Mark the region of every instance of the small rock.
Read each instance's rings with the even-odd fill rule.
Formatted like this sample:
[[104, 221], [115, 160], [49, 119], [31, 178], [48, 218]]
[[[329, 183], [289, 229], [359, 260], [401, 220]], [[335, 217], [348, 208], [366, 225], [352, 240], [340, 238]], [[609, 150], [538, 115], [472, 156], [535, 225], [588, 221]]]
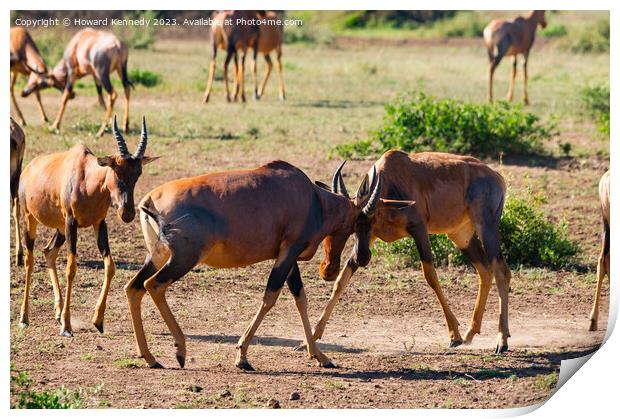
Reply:
[[195, 384], [191, 384], [189, 387], [189, 389], [191, 392], [198, 393], [202, 391], [203, 389], [202, 387]]
[[300, 398], [300, 394], [297, 392], [292, 392], [290, 395], [290, 400], [299, 400]]
[[103, 347], [101, 345], [97, 345], [96, 348], [96, 350], [103, 350]]
[[267, 403], [268, 407], [274, 409], [278, 409], [281, 407], [279, 401], [275, 399], [271, 398], [272, 399], [269, 399]]
[[375, 383], [374, 388], [381, 388], [381, 385], [380, 384], [376, 384]]
[[227, 389], [225, 390], [224, 390], [219, 393], [219, 397], [222, 398], [228, 398], [232, 396], [231, 392]]

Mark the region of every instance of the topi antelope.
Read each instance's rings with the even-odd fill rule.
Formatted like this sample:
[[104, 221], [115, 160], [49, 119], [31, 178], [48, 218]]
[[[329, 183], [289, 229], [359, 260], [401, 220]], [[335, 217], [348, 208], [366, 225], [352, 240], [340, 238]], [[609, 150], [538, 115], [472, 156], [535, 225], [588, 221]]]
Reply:
[[25, 135], [22, 129], [11, 116], [10, 121], [10, 181], [11, 207], [15, 230], [15, 247], [16, 265], [19, 266], [23, 265], [23, 250], [21, 236], [20, 221], [20, 207], [17, 193], [18, 191], [19, 181], [22, 169], [22, 165], [25, 148]]
[[[274, 23], [265, 24], [260, 26], [260, 36], [258, 44], [258, 52], [264, 56], [267, 66], [266, 72], [258, 90], [257, 99], [263, 96], [264, 90], [272, 70], [273, 66], [270, 53], [275, 50], [276, 54], [279, 88], [279, 96], [280, 100], [285, 100], [285, 94], [284, 83], [282, 73], [282, 65], [281, 58], [282, 54], [283, 32], [283, 25], [275, 25], [275, 21], [281, 17], [277, 12], [265, 12], [265, 19]], [[257, 76], [256, 59], [252, 63], [252, 70], [254, 89], [256, 91]]]
[[[60, 109], [56, 118], [51, 127], [58, 130], [65, 111], [68, 100], [76, 97], [73, 89], [75, 82], [79, 79], [88, 75], [93, 75], [97, 90], [99, 104], [106, 109], [105, 117], [97, 135], [102, 137], [112, 116], [113, 109], [117, 96], [110, 79], [110, 74], [116, 71], [120, 77], [124, 90], [125, 101], [123, 123], [123, 129], [126, 134], [129, 127], [129, 110], [130, 88], [133, 86], [127, 75], [128, 47], [111, 32], [87, 28], [76, 33], [69, 42], [64, 52], [63, 57], [50, 73], [37, 72], [37, 77], [29, 82], [21, 96], [26, 96], [31, 93], [47, 87], [55, 87], [63, 92]], [[104, 102], [103, 93], [104, 88], [108, 95], [108, 101]]]
[[[24, 27], [13, 27], [10, 31], [10, 71], [11, 75], [10, 88], [11, 99], [21, 124], [25, 126], [26, 122], [16, 100], [14, 93], [14, 87], [18, 74], [22, 74], [28, 76], [28, 85], [35, 84], [41, 74], [47, 74], [47, 68], [45, 62], [31, 36]], [[40, 113], [44, 122], [49, 121], [41, 102], [40, 92], [37, 90], [35, 94]], [[25, 89], [21, 95], [23, 97], [28, 96]]]
[[599, 184], [599, 194], [603, 225], [603, 238], [601, 252], [598, 260], [597, 269], [597, 284], [595, 294], [594, 304], [590, 316], [590, 322], [589, 331], [596, 331], [598, 327], [598, 317], [602, 284], [605, 274], [610, 279], [610, 174], [609, 170], [601, 178]]
[[[425, 279], [436, 295], [446, 320], [451, 347], [471, 342], [475, 334], [479, 333], [489, 291], [495, 276], [500, 301], [499, 332], [496, 349], [497, 354], [508, 350], [508, 296], [511, 274], [500, 250], [499, 225], [503, 207], [506, 187], [502, 176], [475, 158], [444, 153], [416, 153], [408, 154], [398, 151], [387, 151], [375, 164], [377, 176], [372, 176], [380, 186], [375, 189], [387, 200], [411, 200], [418, 203], [400, 208], [385, 205], [385, 200], [380, 200], [374, 210], [362, 214], [357, 220], [355, 230], [355, 248], [335, 282], [330, 299], [314, 331], [313, 337], [316, 341], [321, 338], [334, 308], [358, 267], [365, 267], [370, 261], [372, 244], [378, 238], [386, 242], [392, 242], [405, 237], [413, 237], [418, 250]], [[452, 312], [441, 289], [433, 263], [428, 233], [445, 233], [472, 263], [479, 275], [479, 290], [470, 326], [463, 341], [458, 329], [458, 321]], [[322, 266], [332, 259], [330, 247], [326, 245], [326, 256]], [[339, 174], [338, 183], [345, 185]]]
[[[236, 101], [240, 91], [241, 99], [245, 103], [244, 75], [245, 69], [245, 59], [248, 48], [253, 48], [253, 59], [255, 63], [258, 50], [256, 46], [259, 41], [260, 31], [259, 26], [251, 21], [264, 16], [264, 12], [248, 11], [222, 11], [213, 13], [212, 18], [216, 23], [211, 26], [211, 61], [206, 89], [203, 99], [203, 103], [207, 103], [210, 97], [215, 70], [217, 52], [218, 48], [226, 51], [226, 56], [223, 66], [223, 76], [227, 101], [231, 102], [228, 80], [228, 68], [231, 58], [234, 58], [235, 65], [234, 88], [234, 97]], [[238, 54], [241, 50], [241, 63], [238, 65]], [[254, 84], [254, 98], [257, 98], [256, 84]]]
[[274, 305], [285, 282], [293, 295], [302, 323], [309, 357], [316, 359], [322, 367], [333, 367], [332, 361], [318, 349], [313, 339], [307, 312], [307, 301], [297, 261], [310, 260], [323, 240], [327, 237], [331, 253], [329, 263], [337, 268], [327, 273], [330, 277], [337, 275], [341, 253], [359, 215], [372, 210], [376, 204], [377, 192], [360, 197], [357, 205], [345, 197], [332, 193], [321, 183], [313, 184], [302, 171], [284, 161], [275, 161], [252, 170], [235, 170], [176, 180], [157, 187], [146, 195], [139, 204], [141, 225], [148, 252], [144, 265], [125, 287], [138, 353], [151, 368], [162, 368], [148, 348], [141, 316], [141, 304], [143, 296], [148, 291], [174, 338], [178, 363], [183, 368], [186, 356], [185, 336], [170, 309], [165, 297], [166, 289], [197, 265], [204, 264], [218, 268], [243, 267], [267, 260], [276, 259], [269, 276], [261, 305], [251, 323], [238, 341], [235, 366], [248, 371], [253, 369], [247, 359], [247, 350], [256, 331], [265, 316]]
[[504, 56], [513, 56], [511, 78], [507, 98], [510, 102], [513, 98], [514, 85], [517, 69], [517, 58], [518, 54], [522, 54], [524, 58], [523, 67], [523, 72], [524, 78], [523, 85], [524, 103], [529, 104], [527, 89], [528, 76], [527, 75], [527, 65], [530, 51], [535, 39], [535, 34], [538, 24], [543, 28], [546, 28], [545, 11], [537, 10], [530, 12], [526, 18], [518, 17], [512, 21], [500, 20], [493, 20], [486, 26], [483, 32], [483, 36], [487, 49], [489, 58], [488, 85], [488, 102], [493, 103], [493, 76], [496, 68]]
[[[72, 287], [76, 272], [77, 228], [93, 227], [97, 236], [98, 248], [104, 259], [105, 278], [92, 321], [96, 328], [102, 333], [106, 299], [115, 268], [109, 249], [106, 216], [111, 203], [118, 207], [117, 216], [127, 224], [135, 218], [134, 197], [134, 187], [142, 172], [142, 166], [157, 158], [145, 156], [147, 144], [146, 124], [143, 117], [141, 138], [136, 153], [130, 154], [124, 139], [118, 129], [115, 116], [113, 126], [119, 153], [103, 157], [97, 157], [85, 146], [79, 143], [69, 150], [35, 158], [27, 166], [22, 175], [19, 190], [19, 199], [24, 212], [26, 251], [26, 276], [24, 298], [21, 310], [20, 325], [24, 327], [29, 324], [28, 314], [31, 277], [34, 265], [34, 247], [37, 225], [40, 223], [57, 231], [43, 250], [52, 284], [55, 298], [55, 315], [61, 326], [61, 336], [72, 336], [70, 308]], [[64, 305], [60, 291], [56, 269], [56, 257], [66, 239], [68, 252], [66, 274], [67, 278]]]

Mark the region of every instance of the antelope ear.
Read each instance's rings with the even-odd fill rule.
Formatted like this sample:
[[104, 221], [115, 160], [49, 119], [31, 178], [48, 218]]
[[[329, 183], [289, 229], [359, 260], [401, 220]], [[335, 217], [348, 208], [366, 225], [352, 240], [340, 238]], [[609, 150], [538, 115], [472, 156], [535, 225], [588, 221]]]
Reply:
[[160, 158], [160, 156], [151, 157], [147, 156], [145, 156], [141, 158], [142, 166], [146, 165]]
[[381, 203], [383, 207], [401, 210], [415, 205], [416, 201], [398, 200], [380, 199]]
[[115, 159], [111, 156], [105, 156], [103, 157], [98, 157], [97, 160], [99, 166], [106, 167], [114, 167], [115, 163]]
[[324, 183], [320, 181], [315, 181], [315, 184], [321, 188], [327, 191], [332, 192], [332, 191], [331, 187]]

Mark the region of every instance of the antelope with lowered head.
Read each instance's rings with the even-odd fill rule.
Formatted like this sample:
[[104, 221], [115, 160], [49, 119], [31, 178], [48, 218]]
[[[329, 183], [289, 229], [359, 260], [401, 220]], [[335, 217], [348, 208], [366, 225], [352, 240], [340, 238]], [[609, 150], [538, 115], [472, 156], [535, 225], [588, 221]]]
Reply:
[[[92, 322], [102, 334], [107, 295], [116, 268], [109, 250], [106, 216], [111, 203], [118, 207], [117, 216], [127, 224], [135, 218], [134, 197], [134, 187], [142, 172], [142, 167], [157, 158], [145, 156], [148, 138], [145, 121], [143, 117], [141, 138], [136, 153], [130, 154], [124, 139], [118, 129], [115, 116], [113, 127], [119, 153], [98, 158], [85, 146], [79, 143], [69, 150], [35, 158], [25, 168], [19, 186], [19, 200], [24, 212], [26, 251], [26, 277], [23, 303], [21, 307], [20, 326], [29, 325], [28, 311], [32, 271], [34, 266], [34, 247], [37, 225], [40, 223], [57, 231], [43, 250], [52, 284], [55, 301], [55, 316], [61, 326], [60, 335], [73, 336], [70, 310], [72, 286], [76, 274], [77, 240], [77, 228], [93, 227], [96, 235], [98, 248], [104, 260], [105, 277]], [[66, 239], [67, 243], [66, 291], [63, 305], [56, 269], [56, 261], [59, 251]]]
[[[210, 97], [215, 70], [217, 52], [218, 48], [226, 51], [226, 56], [223, 65], [223, 76], [227, 102], [231, 102], [231, 97], [228, 82], [228, 67], [230, 60], [234, 58], [235, 69], [234, 84], [234, 97], [236, 101], [240, 91], [241, 101], [246, 102], [244, 84], [245, 60], [248, 48], [253, 48], [253, 59], [255, 63], [258, 50], [256, 46], [259, 41], [260, 31], [258, 24], [243, 24], [244, 20], [249, 21], [264, 16], [264, 12], [250, 11], [221, 11], [212, 13], [212, 18], [216, 23], [211, 26], [211, 61], [206, 89], [203, 99], [203, 103], [207, 103]], [[256, 84], [254, 82], [254, 98], [257, 98]], [[241, 51], [241, 62], [239, 66], [238, 59], [239, 51]]]
[[[329, 301], [313, 333], [313, 338], [317, 340], [321, 338], [331, 314], [358, 267], [365, 267], [370, 261], [372, 244], [378, 238], [385, 242], [392, 242], [405, 237], [413, 237], [420, 256], [424, 277], [436, 296], [443, 311], [449, 334], [451, 348], [470, 341], [479, 333], [489, 291], [494, 277], [498, 288], [500, 304], [499, 326], [496, 353], [505, 352], [508, 348], [508, 295], [511, 275], [508, 267], [500, 251], [499, 225], [504, 202], [506, 187], [501, 175], [473, 157], [431, 152], [409, 154], [392, 150], [385, 153], [373, 166], [376, 175], [372, 177], [382, 198], [372, 210], [364, 212], [358, 217], [355, 228], [355, 245], [352, 253], [337, 278]], [[460, 335], [457, 321], [441, 289], [433, 263], [430, 243], [428, 234], [445, 233], [472, 263], [479, 275], [479, 288], [472, 318], [464, 339]], [[326, 244], [326, 255], [321, 267], [321, 276], [325, 277], [325, 266], [331, 267], [332, 249]], [[393, 200], [413, 200], [416, 204], [397, 208], [387, 204]], [[337, 173], [340, 189], [345, 190], [341, 175]]]
[[[26, 122], [16, 100], [14, 93], [14, 87], [18, 74], [22, 74], [28, 77], [27, 86], [35, 84], [41, 74], [45, 74], [48, 72], [45, 62], [32, 38], [26, 29], [22, 27], [13, 27], [10, 31], [10, 71], [11, 75], [10, 88], [11, 99], [18, 117], [22, 126], [26, 126]], [[49, 122], [41, 101], [40, 91], [36, 90], [35, 94], [40, 113], [44, 122]], [[21, 96], [25, 97], [29, 94], [28, 87], [22, 91]]]
[[19, 181], [22, 169], [23, 158], [25, 149], [25, 135], [22, 129], [11, 116], [10, 121], [10, 182], [11, 204], [12, 217], [14, 221], [15, 235], [15, 249], [16, 265], [19, 266], [23, 265], [23, 250], [21, 237], [20, 218], [21, 214], [17, 192], [18, 192]]
[[[50, 73], [37, 72], [38, 76], [28, 83], [22, 95], [26, 95], [47, 87], [54, 87], [62, 91], [61, 105], [56, 118], [52, 124], [52, 128], [58, 130], [65, 111], [68, 100], [76, 97], [73, 89], [75, 82], [79, 79], [88, 75], [93, 75], [98, 95], [99, 104], [105, 109], [105, 117], [97, 135], [103, 135], [112, 117], [113, 109], [117, 96], [110, 79], [110, 75], [116, 71], [120, 77], [124, 90], [125, 102], [124, 106], [123, 129], [126, 134], [129, 127], [129, 110], [130, 88], [133, 86], [127, 75], [128, 47], [111, 32], [95, 30], [91, 28], [86, 28], [76, 33], [69, 42], [64, 52], [63, 57]], [[107, 103], [103, 97], [103, 88], [107, 92], [108, 98]]]
[[589, 331], [596, 331], [598, 327], [598, 320], [600, 300], [601, 290], [603, 281], [606, 275], [610, 279], [610, 174], [609, 170], [601, 177], [599, 184], [599, 195], [603, 227], [603, 237], [600, 256], [599, 257], [597, 267], [597, 284], [595, 294], [594, 304], [590, 316], [590, 322]]
[[496, 68], [504, 56], [512, 56], [512, 71], [507, 100], [512, 101], [517, 67], [517, 55], [522, 54], [524, 58], [523, 65], [523, 99], [525, 104], [529, 103], [527, 88], [528, 77], [527, 72], [527, 67], [530, 50], [534, 42], [537, 26], [546, 27], [545, 15], [545, 11], [540, 10], [531, 11], [525, 18], [520, 16], [513, 20], [503, 20], [497, 19], [490, 22], [485, 28], [483, 32], [483, 37], [487, 48], [489, 60], [488, 81], [488, 102], [493, 103], [493, 76]]
[[260, 99], [263, 95], [266, 84], [272, 71], [273, 65], [270, 55], [272, 51], [276, 52], [277, 67], [279, 87], [279, 99], [283, 101], [285, 98], [284, 82], [282, 74], [282, 64], [281, 59], [282, 55], [283, 33], [283, 26], [274, 24], [276, 20], [282, 17], [278, 13], [270, 11], [265, 13], [265, 19], [274, 23], [262, 25], [260, 27], [260, 35], [258, 43], [258, 53], [263, 54], [267, 67], [266, 72], [262, 80], [259, 88], [256, 87], [257, 77], [256, 58], [252, 63], [252, 69], [254, 88], [257, 93], [256, 99]]
[[[153, 368], [162, 368], [148, 348], [141, 316], [141, 304], [143, 296], [148, 291], [174, 338], [177, 359], [181, 367], [185, 365], [186, 351], [185, 337], [165, 298], [166, 289], [197, 265], [204, 264], [218, 268], [243, 267], [267, 260], [276, 259], [269, 276], [261, 305], [253, 320], [238, 341], [235, 365], [240, 369], [253, 370], [247, 359], [247, 350], [256, 331], [265, 316], [274, 305], [285, 282], [293, 295], [302, 323], [309, 357], [316, 359], [322, 367], [333, 367], [331, 360], [319, 350], [313, 339], [307, 312], [307, 301], [297, 261], [311, 260], [322, 240], [328, 238], [332, 266], [338, 266], [340, 255], [359, 215], [372, 209], [379, 194], [360, 196], [357, 205], [345, 197], [331, 192], [322, 183], [313, 184], [301, 170], [283, 161], [275, 161], [251, 170], [235, 170], [176, 180], [157, 187], [146, 195], [139, 204], [141, 225], [148, 252], [143, 268], [124, 286], [132, 319], [138, 354]], [[328, 274], [334, 276], [338, 273], [337, 267]]]

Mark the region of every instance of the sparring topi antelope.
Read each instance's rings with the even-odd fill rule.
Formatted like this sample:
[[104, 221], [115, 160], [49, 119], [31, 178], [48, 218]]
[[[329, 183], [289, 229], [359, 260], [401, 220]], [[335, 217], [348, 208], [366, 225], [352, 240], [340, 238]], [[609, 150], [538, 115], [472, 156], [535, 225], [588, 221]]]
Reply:
[[186, 351], [185, 337], [165, 298], [166, 289], [196, 266], [202, 264], [220, 268], [231, 268], [251, 265], [266, 260], [275, 259], [259, 310], [238, 342], [235, 365], [240, 369], [253, 370], [247, 359], [247, 350], [256, 331], [265, 316], [274, 305], [285, 282], [293, 295], [302, 323], [309, 357], [316, 359], [322, 367], [333, 367], [332, 361], [318, 349], [313, 339], [307, 312], [307, 301], [297, 262], [311, 259], [322, 241], [328, 237], [330, 249], [330, 264], [337, 267], [327, 274], [333, 276], [337, 274], [341, 253], [358, 217], [374, 208], [378, 195], [377, 191], [370, 195], [366, 177], [365, 195], [358, 197], [357, 204], [345, 197], [328, 191], [328, 187], [318, 182], [314, 185], [302, 171], [284, 161], [275, 161], [252, 170], [235, 170], [176, 180], [157, 187], [146, 195], [139, 204], [141, 225], [148, 252], [144, 265], [125, 287], [138, 353], [151, 368], [162, 368], [148, 348], [141, 316], [141, 304], [143, 296], [148, 291], [174, 338], [177, 359], [181, 367], [185, 365]]
[[23, 159], [25, 148], [25, 135], [22, 129], [11, 116], [10, 121], [10, 180], [11, 208], [15, 231], [15, 249], [16, 265], [19, 266], [23, 265], [23, 249], [21, 237], [20, 217], [21, 213], [19, 204], [18, 193], [19, 180], [21, 175]]
[[[117, 96], [110, 79], [110, 74], [117, 71], [124, 89], [125, 102], [124, 106], [123, 131], [127, 133], [129, 125], [129, 104], [131, 83], [127, 73], [128, 47], [111, 32], [95, 30], [91, 28], [86, 28], [76, 33], [69, 42], [64, 52], [63, 57], [50, 73], [37, 72], [37, 76], [25, 88], [21, 96], [26, 96], [43, 88], [54, 87], [63, 92], [60, 109], [56, 118], [51, 127], [58, 130], [65, 111], [68, 100], [76, 97], [73, 89], [75, 82], [79, 79], [88, 75], [93, 75], [98, 95], [99, 104], [105, 109], [105, 116], [97, 135], [102, 137], [112, 117], [113, 109]], [[108, 95], [108, 102], [104, 101], [102, 90], [105, 89]]]
[[[24, 213], [26, 252], [26, 277], [23, 303], [21, 307], [20, 325], [28, 326], [29, 297], [32, 273], [34, 265], [34, 247], [37, 225], [40, 223], [57, 231], [43, 250], [54, 292], [56, 318], [61, 324], [61, 336], [72, 336], [70, 307], [73, 282], [76, 274], [77, 238], [77, 228], [93, 227], [97, 236], [98, 248], [104, 259], [105, 278], [92, 321], [96, 328], [102, 333], [107, 296], [115, 268], [109, 249], [106, 216], [111, 203], [118, 207], [117, 216], [127, 224], [135, 218], [134, 197], [134, 187], [142, 172], [142, 167], [157, 158], [145, 156], [148, 138], [145, 121], [143, 117], [141, 138], [136, 153], [130, 154], [114, 119], [113, 128], [119, 153], [103, 157], [97, 157], [85, 146], [79, 143], [69, 150], [35, 158], [24, 169], [19, 186], [19, 200]], [[56, 269], [56, 261], [59, 251], [66, 239], [67, 243], [66, 293], [63, 306]]]
[[[22, 91], [21, 96], [25, 97], [29, 94], [28, 90], [28, 86], [35, 85], [41, 74], [47, 74], [47, 68], [45, 62], [32, 38], [26, 29], [22, 27], [12, 27], [10, 31], [10, 71], [11, 75], [10, 88], [11, 99], [21, 124], [25, 126], [26, 122], [16, 100], [14, 93], [14, 87], [18, 74], [22, 74], [28, 76], [27, 87]], [[41, 102], [40, 92], [36, 89], [35, 94], [40, 113], [44, 122], [49, 121]]]
[[[500, 303], [499, 330], [496, 349], [497, 354], [508, 350], [508, 296], [511, 274], [500, 250], [499, 224], [503, 207], [506, 187], [501, 175], [473, 157], [433, 152], [408, 154], [398, 151], [387, 151], [375, 164], [379, 186], [377, 189], [385, 200], [379, 200], [375, 208], [360, 215], [355, 226], [355, 245], [352, 253], [336, 280], [330, 299], [313, 333], [313, 338], [317, 340], [321, 338], [333, 310], [358, 267], [365, 267], [370, 261], [372, 244], [378, 238], [385, 242], [392, 242], [405, 237], [412, 237], [417, 246], [425, 279], [436, 295], [444, 314], [448, 329], [451, 347], [470, 342], [480, 330], [488, 294], [494, 277], [498, 288]], [[479, 275], [479, 290], [472, 318], [464, 339], [460, 335], [457, 321], [441, 289], [433, 263], [428, 233], [445, 233], [472, 263]], [[415, 205], [395, 208], [385, 205], [386, 200], [415, 200]], [[329, 265], [332, 258], [330, 247], [326, 245], [326, 256], [322, 265]], [[344, 184], [339, 174], [339, 183]]]

